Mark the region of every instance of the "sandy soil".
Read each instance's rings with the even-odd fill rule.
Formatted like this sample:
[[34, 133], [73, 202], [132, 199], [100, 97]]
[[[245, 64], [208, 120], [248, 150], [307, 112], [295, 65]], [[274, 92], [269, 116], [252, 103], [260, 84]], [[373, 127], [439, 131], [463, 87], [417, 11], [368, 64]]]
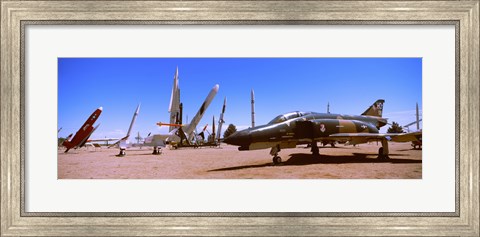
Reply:
[[382, 161], [376, 158], [379, 145], [372, 143], [359, 145], [355, 147], [340, 145], [333, 149], [329, 146], [320, 148], [321, 158], [313, 158], [309, 149], [304, 146], [299, 146], [294, 149], [284, 149], [279, 154], [283, 160], [282, 164], [274, 166], [268, 149], [249, 151], [238, 151], [236, 146], [223, 145], [219, 148], [184, 148], [176, 150], [164, 149], [162, 155], [153, 155], [150, 147], [128, 149], [126, 157], [117, 157], [118, 149], [114, 148], [94, 148], [72, 150], [67, 153], [63, 153], [63, 149], [58, 150], [58, 179], [65, 179], [418, 179], [422, 178], [422, 150], [413, 150], [409, 143], [390, 143], [390, 160]]

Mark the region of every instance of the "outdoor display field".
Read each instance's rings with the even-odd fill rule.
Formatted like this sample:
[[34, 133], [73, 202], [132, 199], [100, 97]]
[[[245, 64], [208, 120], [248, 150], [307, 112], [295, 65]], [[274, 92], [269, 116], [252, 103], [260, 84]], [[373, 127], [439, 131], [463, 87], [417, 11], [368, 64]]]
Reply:
[[414, 150], [409, 143], [390, 143], [390, 160], [377, 160], [377, 150], [381, 145], [374, 142], [355, 146], [346, 146], [339, 144], [334, 148], [328, 146], [324, 147], [320, 146], [321, 158], [313, 158], [310, 151], [305, 145], [292, 149], [284, 149], [279, 153], [283, 160], [282, 164], [274, 166], [268, 150], [238, 151], [237, 147], [223, 144], [220, 148], [203, 147], [199, 148], [184, 148], [176, 150], [164, 149], [162, 155], [152, 155], [152, 147], [132, 148], [127, 150], [127, 155], [123, 157], [117, 157], [118, 149], [112, 148], [83, 148], [64, 153], [62, 148], [58, 150], [58, 179], [65, 179], [422, 179], [422, 150]]

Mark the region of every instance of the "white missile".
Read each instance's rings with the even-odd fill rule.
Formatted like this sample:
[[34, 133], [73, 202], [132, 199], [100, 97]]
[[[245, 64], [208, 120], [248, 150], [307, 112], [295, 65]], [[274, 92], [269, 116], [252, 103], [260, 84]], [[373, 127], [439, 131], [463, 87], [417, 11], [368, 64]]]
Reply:
[[418, 103], [416, 103], [416, 123], [417, 131], [421, 130], [419, 128], [419, 114]]
[[197, 113], [192, 119], [190, 123], [184, 131], [188, 139], [193, 138], [195, 129], [198, 124], [203, 116], [206, 110], [216, 95], [219, 89], [219, 86], [220, 85], [216, 84], [207, 96], [204, 102]]
[[[177, 66], [176, 71], [174, 77], [172, 89], [171, 98], [169, 107], [170, 119], [170, 124], [172, 124], [176, 123], [177, 114], [180, 112], [180, 107], [179, 109], [180, 103], [180, 91], [178, 83], [179, 80], [178, 75], [178, 68]], [[170, 127], [169, 131], [173, 130], [173, 127]]]
[[140, 103], [137, 107], [132, 119], [131, 123], [128, 130], [126, 137], [128, 140], [128, 136], [129, 137], [134, 124], [139, 113], [140, 107]]
[[252, 124], [252, 128], [255, 127], [255, 111], [254, 102], [255, 104], [254, 99], [254, 91], [252, 88], [251, 93], [251, 116]]
[[218, 142], [220, 143], [222, 128], [222, 124], [225, 123], [224, 118], [223, 119], [226, 107], [226, 98], [225, 96], [223, 105], [222, 110], [222, 112], [221, 112], [218, 124], [218, 128], [217, 137]]

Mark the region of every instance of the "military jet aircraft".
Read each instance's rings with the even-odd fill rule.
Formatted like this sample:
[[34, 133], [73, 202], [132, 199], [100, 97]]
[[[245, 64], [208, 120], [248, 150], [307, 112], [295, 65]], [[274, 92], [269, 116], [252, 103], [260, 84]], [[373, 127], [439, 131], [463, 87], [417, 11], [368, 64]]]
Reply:
[[347, 115], [327, 113], [305, 112], [296, 111], [280, 115], [265, 125], [238, 131], [223, 140], [225, 143], [239, 146], [239, 151], [271, 148], [270, 154], [273, 156], [273, 163], [277, 164], [281, 163], [281, 159], [278, 155], [281, 149], [288, 148], [294, 148], [300, 144], [311, 144], [311, 150], [314, 156], [319, 156], [319, 150], [317, 142], [332, 141], [348, 141], [349, 144], [355, 144], [366, 143], [370, 141], [381, 141], [382, 145], [379, 149], [378, 154], [378, 158], [383, 159], [389, 159], [388, 141], [407, 142], [416, 140], [422, 132], [395, 134], [383, 134], [379, 133], [379, 128], [387, 124], [387, 119], [382, 118], [383, 105], [385, 101], [383, 99], [379, 99], [368, 108], [365, 112], [360, 115]]

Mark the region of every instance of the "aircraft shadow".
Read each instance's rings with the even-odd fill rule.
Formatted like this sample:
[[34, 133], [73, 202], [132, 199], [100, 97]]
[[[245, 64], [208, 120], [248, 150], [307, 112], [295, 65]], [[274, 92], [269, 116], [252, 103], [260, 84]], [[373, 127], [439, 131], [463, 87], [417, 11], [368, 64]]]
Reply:
[[[387, 160], [383, 160], [375, 158], [367, 158], [367, 156], [372, 156], [372, 154], [353, 153], [353, 156], [338, 156], [322, 155], [319, 157], [314, 157], [310, 154], [302, 153], [294, 153], [296, 154], [291, 154], [289, 159], [285, 161], [277, 166], [299, 166], [303, 165], [326, 164], [332, 164], [355, 163], [396, 163], [400, 164], [411, 163], [422, 163], [422, 160], [401, 159], [395, 158], [391, 158]], [[272, 162], [254, 165], [249, 165], [230, 167], [223, 168], [210, 170], [208, 172], [236, 170], [274, 166]], [[390, 154], [390, 156], [405, 156], [405, 154]]]
[[243, 169], [256, 168], [266, 167], [270, 166], [274, 166], [273, 163], [269, 162], [271, 163], [260, 164], [256, 165], [247, 165], [243, 166], [229, 167], [217, 169], [209, 170], [207, 172], [224, 171], [239, 170]]
[[418, 149], [410, 148], [412, 149], [407, 149], [397, 150], [400, 151], [416, 151], [416, 150], [420, 151], [423, 149]]
[[[282, 163], [284, 165], [299, 165], [322, 164], [332, 164], [355, 163], [422, 163], [422, 161], [420, 160], [392, 158], [385, 160], [379, 159], [375, 156], [373, 158], [371, 154], [355, 153], [351, 156], [338, 156], [322, 155], [318, 158], [314, 157], [310, 154], [295, 153], [297, 154], [292, 154], [288, 160]], [[403, 156], [408, 156], [405, 154], [392, 154], [391, 152], [390, 157]], [[368, 155], [371, 158], [367, 158]]]

